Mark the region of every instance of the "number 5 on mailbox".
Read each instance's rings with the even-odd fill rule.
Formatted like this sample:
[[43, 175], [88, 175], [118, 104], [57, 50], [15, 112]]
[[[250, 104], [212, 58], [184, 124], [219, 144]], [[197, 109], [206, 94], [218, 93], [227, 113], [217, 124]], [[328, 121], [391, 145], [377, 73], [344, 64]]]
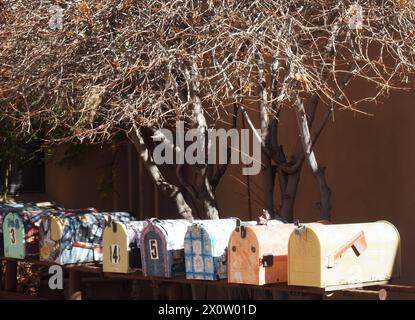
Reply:
[[152, 260], [156, 260], [159, 259], [158, 251], [157, 240], [155, 239], [150, 239], [149, 242], [150, 253], [150, 257]]

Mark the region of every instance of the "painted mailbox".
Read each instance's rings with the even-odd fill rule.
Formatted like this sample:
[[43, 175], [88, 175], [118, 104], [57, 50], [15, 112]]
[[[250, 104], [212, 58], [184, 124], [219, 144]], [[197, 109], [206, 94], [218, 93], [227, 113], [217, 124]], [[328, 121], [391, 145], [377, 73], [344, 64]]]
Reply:
[[179, 275], [185, 275], [184, 246], [184, 240], [187, 229], [191, 224], [188, 220], [183, 219], [177, 220], [167, 220], [149, 219], [147, 225], [142, 232], [140, 240], [141, 255], [143, 274], [149, 276], [171, 277]]
[[227, 277], [227, 249], [230, 235], [237, 225], [237, 219], [229, 218], [231, 219], [209, 220], [205, 220], [194, 223], [186, 231], [184, 248], [186, 272], [186, 278], [191, 279], [197, 279], [212, 280], [223, 279]]
[[287, 282], [287, 266], [288, 240], [291, 233], [294, 228], [294, 224], [285, 224], [281, 222], [278, 224], [274, 223], [271, 225], [250, 225], [242, 226], [232, 232], [229, 242], [228, 249], [228, 282], [233, 283], [240, 283], [258, 285], [281, 282]]
[[288, 284], [293, 285], [323, 288], [327, 291], [345, 288], [361, 287], [386, 282], [391, 279], [399, 277], [401, 272], [400, 236], [398, 231], [391, 223], [384, 221], [370, 223], [325, 225], [315, 223], [297, 226], [290, 236], [288, 250]]
[[141, 268], [140, 237], [143, 230], [147, 223], [146, 221], [131, 221], [127, 222], [115, 221], [111, 221], [113, 222], [105, 227], [103, 237], [103, 272], [126, 273], [133, 272]]
[[112, 221], [121, 221], [125, 222], [135, 220], [128, 212], [116, 212], [112, 213], [106, 212], [97, 212], [91, 208], [88, 213], [69, 212], [62, 216], [50, 216], [42, 219], [40, 227], [40, 260], [51, 262], [63, 265], [68, 264], [77, 264], [98, 262], [102, 262], [102, 241], [103, 231], [106, 225]]

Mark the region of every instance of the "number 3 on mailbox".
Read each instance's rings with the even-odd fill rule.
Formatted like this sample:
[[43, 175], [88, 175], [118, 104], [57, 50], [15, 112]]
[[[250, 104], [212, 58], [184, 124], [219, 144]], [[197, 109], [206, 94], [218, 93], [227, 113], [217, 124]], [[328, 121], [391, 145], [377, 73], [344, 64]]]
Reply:
[[16, 232], [15, 228], [11, 228], [9, 229], [10, 233], [10, 242], [12, 245], [16, 245]]
[[159, 259], [158, 251], [157, 240], [155, 239], [150, 239], [149, 242], [150, 253], [150, 257], [152, 260], [156, 260]]

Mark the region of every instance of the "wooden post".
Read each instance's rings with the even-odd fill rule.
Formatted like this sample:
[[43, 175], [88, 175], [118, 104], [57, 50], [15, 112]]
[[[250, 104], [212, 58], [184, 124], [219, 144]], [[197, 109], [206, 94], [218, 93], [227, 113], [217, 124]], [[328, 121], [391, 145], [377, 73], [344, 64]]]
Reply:
[[5, 280], [5, 291], [7, 291], [16, 292], [17, 288], [17, 268], [18, 264], [17, 261], [12, 261], [8, 260], [6, 261]]
[[152, 292], [153, 296], [153, 300], [160, 300], [161, 296], [160, 298], [160, 290], [159, 283], [155, 281], [152, 281], [151, 284]]
[[0, 258], [0, 290], [3, 290], [3, 273], [4, 275], [3, 270], [3, 262]]
[[197, 287], [198, 289], [197, 285], [193, 284], [190, 284], [191, 290], [192, 300], [197, 300]]
[[70, 269], [69, 272], [69, 286], [68, 299], [71, 300], [82, 300], [82, 293], [81, 272], [78, 270], [74, 270]]
[[191, 285], [184, 283], [166, 283], [162, 285], [165, 290], [165, 293], [168, 300], [189, 300], [193, 298], [191, 289]]

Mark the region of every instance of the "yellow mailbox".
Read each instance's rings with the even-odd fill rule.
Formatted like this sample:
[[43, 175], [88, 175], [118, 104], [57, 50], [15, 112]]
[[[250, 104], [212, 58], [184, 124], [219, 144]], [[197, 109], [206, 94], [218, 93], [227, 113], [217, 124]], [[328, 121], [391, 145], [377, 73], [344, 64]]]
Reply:
[[400, 236], [398, 230], [390, 223], [386, 221], [381, 221], [372, 223], [327, 225], [316, 223], [296, 226], [289, 238], [288, 251], [288, 284], [291, 285], [323, 288], [327, 291], [386, 283], [390, 279], [399, 277], [401, 272]]
[[125, 222], [117, 221], [113, 221], [105, 227], [103, 234], [103, 239], [102, 243], [103, 249], [103, 272], [126, 273], [134, 272], [139, 269], [141, 269], [141, 259], [140, 246], [139, 242], [142, 231], [147, 224], [147, 221], [129, 221]]

